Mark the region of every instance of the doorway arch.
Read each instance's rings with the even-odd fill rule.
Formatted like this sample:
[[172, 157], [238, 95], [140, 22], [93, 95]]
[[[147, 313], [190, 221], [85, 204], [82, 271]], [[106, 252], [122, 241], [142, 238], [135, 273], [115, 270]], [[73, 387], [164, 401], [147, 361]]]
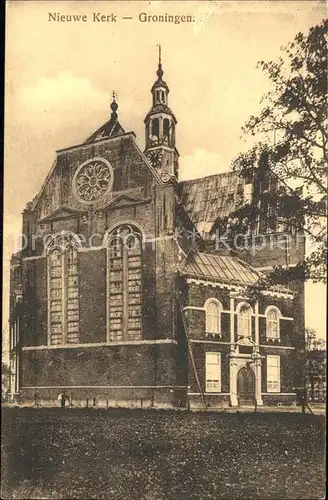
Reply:
[[253, 405], [255, 400], [255, 377], [254, 373], [252, 369], [244, 366], [238, 371], [237, 378], [237, 392], [239, 405]]

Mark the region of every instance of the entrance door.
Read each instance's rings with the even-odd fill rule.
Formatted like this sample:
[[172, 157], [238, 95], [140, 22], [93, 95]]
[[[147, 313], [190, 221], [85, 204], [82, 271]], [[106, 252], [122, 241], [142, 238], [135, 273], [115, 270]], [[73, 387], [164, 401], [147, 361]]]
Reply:
[[249, 368], [244, 367], [239, 370], [237, 377], [237, 391], [238, 395], [239, 405], [253, 405], [255, 398], [255, 377], [253, 371]]

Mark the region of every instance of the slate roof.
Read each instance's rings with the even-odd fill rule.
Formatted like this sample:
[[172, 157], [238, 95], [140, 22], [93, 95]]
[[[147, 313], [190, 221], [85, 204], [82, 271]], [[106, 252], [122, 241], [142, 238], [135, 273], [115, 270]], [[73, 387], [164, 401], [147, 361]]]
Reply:
[[90, 136], [83, 144], [89, 144], [98, 141], [98, 140], [117, 136], [121, 135], [125, 133], [125, 131], [119, 122], [117, 118], [112, 117]]
[[261, 274], [250, 266], [238, 258], [237, 257], [191, 251], [187, 256], [185, 260], [181, 265], [179, 270], [180, 274], [198, 278], [221, 282], [226, 282], [231, 284], [252, 285], [256, 284], [261, 276]]
[[157, 105], [153, 106], [147, 114], [144, 120], [145, 123], [150, 115], [151, 117], [153, 114], [160, 113], [166, 113], [171, 115], [176, 123], [177, 123], [176, 117], [175, 116], [171, 109], [165, 104], [155, 104]]
[[219, 216], [223, 217], [227, 216], [238, 208], [243, 204], [244, 179], [239, 177], [236, 172], [227, 172], [197, 179], [180, 182], [181, 190], [181, 196], [180, 200], [183, 207], [201, 235], [205, 239], [210, 239], [210, 231], [215, 221]]

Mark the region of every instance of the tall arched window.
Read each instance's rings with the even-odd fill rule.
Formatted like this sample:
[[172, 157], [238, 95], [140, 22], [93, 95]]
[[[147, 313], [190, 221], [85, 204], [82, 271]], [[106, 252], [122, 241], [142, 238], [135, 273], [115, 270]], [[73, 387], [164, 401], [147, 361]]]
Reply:
[[159, 135], [159, 120], [158, 118], [154, 118], [151, 123], [152, 133], [152, 137], [154, 140], [156, 137], [158, 141]]
[[252, 310], [249, 304], [243, 303], [238, 307], [237, 311], [238, 315], [238, 336], [241, 337], [246, 337], [251, 338], [252, 336]]
[[165, 142], [165, 143], [169, 143], [170, 126], [170, 122], [168, 118], [164, 118], [163, 123], [163, 134]]
[[61, 251], [57, 247], [50, 250], [48, 257], [49, 289], [50, 294], [49, 303], [49, 323], [48, 327], [49, 331], [49, 343], [54, 345], [63, 343], [63, 263]]
[[272, 306], [273, 307], [269, 307], [266, 311], [266, 320], [267, 338], [278, 339], [280, 338], [280, 312], [277, 308]]
[[210, 299], [205, 303], [206, 319], [206, 333], [217, 334], [221, 334], [221, 319], [222, 305], [215, 299]]
[[68, 234], [61, 234], [53, 237], [47, 247], [48, 269], [48, 344], [55, 345], [79, 342], [79, 308], [78, 285], [77, 252], [78, 242]]
[[142, 324], [142, 312], [141, 307], [142, 297], [141, 293], [142, 289], [141, 250], [141, 235], [136, 229], [129, 225], [124, 225], [116, 229], [109, 235], [108, 251], [108, 337], [110, 341], [137, 340], [141, 339]]
[[69, 246], [66, 253], [67, 271], [67, 339], [68, 343], [75, 343], [79, 341], [79, 314], [78, 291], [78, 279], [77, 256], [77, 249], [73, 246]]

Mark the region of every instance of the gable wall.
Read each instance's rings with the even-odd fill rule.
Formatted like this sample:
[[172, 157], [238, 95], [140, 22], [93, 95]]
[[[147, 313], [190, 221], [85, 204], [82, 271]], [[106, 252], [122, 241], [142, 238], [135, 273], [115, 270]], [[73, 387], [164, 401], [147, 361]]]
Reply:
[[56, 165], [52, 174], [48, 180], [37, 203], [37, 219], [39, 220], [49, 215], [61, 206], [66, 206], [76, 210], [84, 211], [88, 206], [80, 202], [74, 195], [72, 188], [72, 183], [75, 172], [82, 163], [94, 157], [101, 157], [109, 161], [114, 171], [114, 179], [112, 192], [108, 194], [107, 199], [103, 200], [102, 205], [106, 205], [114, 197], [121, 191], [132, 190], [136, 190], [147, 196], [149, 192], [152, 181], [150, 172], [135, 145], [131, 137], [127, 136], [106, 141], [82, 146], [70, 150], [57, 152], [57, 158]]
[[[24, 292], [27, 312], [24, 325], [23, 344], [28, 345], [43, 345], [47, 343], [47, 265], [44, 249], [45, 238], [52, 234], [65, 230], [80, 234], [84, 239], [82, 249], [78, 251], [80, 327], [80, 343], [93, 343], [106, 342], [106, 269], [107, 263], [106, 250], [101, 246], [106, 231], [126, 222], [135, 223], [142, 229], [144, 235], [142, 291], [146, 299], [143, 305], [143, 330], [142, 335], [144, 339], [167, 338], [174, 338], [174, 293], [175, 263], [177, 248], [173, 240], [175, 201], [174, 187], [170, 184], [163, 186], [159, 189], [154, 188], [152, 175], [131, 139], [123, 138], [104, 144], [98, 144], [59, 154], [57, 165], [36, 206], [36, 210], [25, 210], [23, 215], [25, 228], [28, 220], [29, 231], [36, 234], [36, 244], [28, 246], [23, 252], [23, 265], [26, 270]], [[146, 203], [138, 204], [123, 198], [114, 205], [106, 208], [81, 204], [74, 196], [71, 186], [74, 173], [80, 164], [92, 156], [101, 156], [110, 161], [114, 169], [113, 198], [123, 193], [145, 199]], [[41, 223], [40, 219], [60, 208], [62, 203], [65, 203], [64, 215], [60, 218]], [[43, 305], [37, 314], [35, 306], [38, 296]], [[45, 272], [35, 273], [42, 261]], [[54, 194], [48, 195], [53, 188]], [[79, 211], [70, 215], [70, 211]]]

